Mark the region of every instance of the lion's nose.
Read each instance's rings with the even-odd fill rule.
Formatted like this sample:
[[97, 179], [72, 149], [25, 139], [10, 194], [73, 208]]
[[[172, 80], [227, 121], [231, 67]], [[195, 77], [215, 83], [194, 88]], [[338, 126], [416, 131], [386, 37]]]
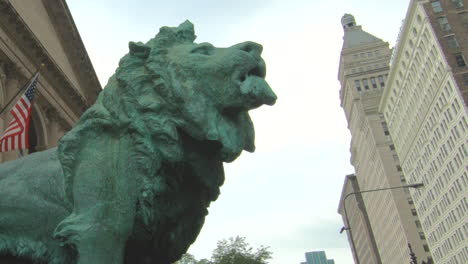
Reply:
[[277, 97], [266, 81], [264, 79], [257, 76], [252, 76], [246, 79], [241, 85], [240, 89], [243, 96], [245, 100], [245, 106], [250, 110], [258, 107], [264, 104], [271, 105], [275, 104]]
[[233, 47], [241, 50], [246, 52], [250, 54], [256, 58], [260, 58], [263, 48], [262, 45], [259, 44], [254, 42], [248, 41], [246, 42], [240, 43], [233, 46]]

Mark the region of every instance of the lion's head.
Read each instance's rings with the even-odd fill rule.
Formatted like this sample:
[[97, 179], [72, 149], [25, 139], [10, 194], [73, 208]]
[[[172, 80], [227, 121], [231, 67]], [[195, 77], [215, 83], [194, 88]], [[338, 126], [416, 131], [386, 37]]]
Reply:
[[[248, 111], [263, 104], [273, 104], [277, 98], [265, 81], [265, 64], [260, 55], [263, 47], [253, 42], [246, 42], [227, 48], [216, 48], [208, 43], [194, 43], [195, 36], [191, 22], [185, 22], [177, 28], [164, 27], [157, 36], [146, 44], [130, 43], [130, 54], [121, 61], [121, 66], [117, 73], [117, 79], [128, 87], [132, 82], [139, 81], [142, 76], [128, 75], [124, 66], [134, 67], [135, 63], [142, 63], [141, 73], [155, 86], [148, 84], [147, 96], [140, 96], [140, 100], [137, 104], [141, 111], [157, 112], [159, 108], [158, 101], [154, 101], [155, 96], [162, 97], [170, 110], [177, 111], [173, 118], [178, 120], [177, 127], [192, 137], [197, 140], [206, 140], [220, 143], [222, 159], [229, 162], [238, 157], [243, 149], [250, 151], [254, 150], [254, 134]], [[144, 88], [136, 92], [143, 92]], [[155, 80], [158, 84], [154, 85]]]
[[[171, 175], [182, 167], [186, 168], [183, 173], [190, 175], [192, 184], [203, 186], [203, 196], [207, 199], [200, 204], [205, 207], [219, 195], [219, 188], [224, 179], [222, 163], [234, 161], [243, 150], [254, 151], [254, 130], [248, 111], [264, 104], [273, 105], [276, 100], [276, 96], [265, 81], [265, 63], [260, 56], [262, 49], [261, 45], [251, 42], [246, 42], [226, 48], [217, 48], [208, 43], [194, 43], [195, 37], [193, 25], [187, 21], [175, 28], [163, 27], [156, 36], [145, 44], [131, 42], [129, 46], [130, 52], [122, 58], [116, 71], [100, 95], [95, 105], [88, 109], [74, 128], [62, 138], [59, 144], [58, 153], [67, 181], [68, 197], [72, 200], [71, 189], [74, 177], [73, 172], [87, 137], [111, 133], [115, 137], [129, 135], [133, 143], [130, 149], [132, 160], [128, 161], [140, 183], [140, 204], [139, 213], [146, 225], [162, 224], [166, 223], [155, 208], [173, 203], [172, 199], [178, 199], [176, 194], [185, 188], [181, 182], [187, 180], [187, 176], [177, 176]], [[181, 215], [184, 209], [183, 205], [175, 215]], [[206, 209], [199, 212], [204, 218]], [[202, 221], [193, 225], [201, 227]], [[186, 240], [194, 240], [193, 235]]]

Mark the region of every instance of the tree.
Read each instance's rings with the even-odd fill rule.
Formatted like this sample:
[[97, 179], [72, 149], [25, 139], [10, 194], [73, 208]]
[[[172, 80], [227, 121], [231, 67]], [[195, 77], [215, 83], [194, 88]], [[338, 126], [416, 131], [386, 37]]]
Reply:
[[174, 263], [172, 264], [213, 264], [213, 263], [206, 259], [202, 259], [198, 261], [196, 259], [193, 255], [189, 253], [185, 253], [182, 257], [181, 259]]
[[182, 257], [181, 259], [174, 263], [175, 264], [198, 264], [198, 262], [193, 255], [189, 253], [185, 253]]
[[254, 251], [252, 247], [246, 242], [244, 237], [237, 236], [234, 238], [230, 238], [227, 240], [225, 239], [218, 241], [217, 246], [212, 255], [212, 260], [211, 258], [213, 264], [267, 264], [267, 260], [272, 259], [272, 253], [269, 249], [269, 247], [261, 246]]
[[272, 253], [269, 249], [269, 247], [261, 246], [254, 251], [252, 247], [246, 242], [244, 237], [235, 236], [235, 238], [232, 237], [227, 240], [223, 239], [218, 241], [217, 246], [213, 251], [211, 260], [203, 259], [197, 261], [194, 256], [188, 253], [184, 254], [180, 260], [173, 264], [267, 264], [267, 260], [272, 259]]

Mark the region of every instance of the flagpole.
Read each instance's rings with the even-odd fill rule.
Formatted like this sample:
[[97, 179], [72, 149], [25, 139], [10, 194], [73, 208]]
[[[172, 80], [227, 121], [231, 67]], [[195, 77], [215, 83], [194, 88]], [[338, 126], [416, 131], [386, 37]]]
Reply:
[[3, 114], [8, 107], [18, 96], [20, 94], [28, 87], [32, 80], [40, 71], [45, 65], [43, 64], [41, 64], [39, 68], [37, 70], [23, 87], [15, 94], [5, 106], [0, 112], [0, 116]]

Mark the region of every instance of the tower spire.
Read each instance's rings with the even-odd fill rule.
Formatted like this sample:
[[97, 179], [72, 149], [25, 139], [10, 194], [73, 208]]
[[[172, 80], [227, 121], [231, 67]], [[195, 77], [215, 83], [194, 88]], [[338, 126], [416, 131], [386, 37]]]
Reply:
[[350, 14], [344, 14], [341, 20], [342, 25], [344, 30], [345, 30], [352, 27], [356, 26], [356, 22], [354, 16]]
[[383, 42], [382, 40], [374, 36], [373, 35], [362, 30], [362, 27], [357, 25], [354, 16], [350, 14], [344, 14], [341, 20], [341, 23], [343, 27], [344, 32], [343, 43], [343, 49], [352, 48], [372, 43]]

